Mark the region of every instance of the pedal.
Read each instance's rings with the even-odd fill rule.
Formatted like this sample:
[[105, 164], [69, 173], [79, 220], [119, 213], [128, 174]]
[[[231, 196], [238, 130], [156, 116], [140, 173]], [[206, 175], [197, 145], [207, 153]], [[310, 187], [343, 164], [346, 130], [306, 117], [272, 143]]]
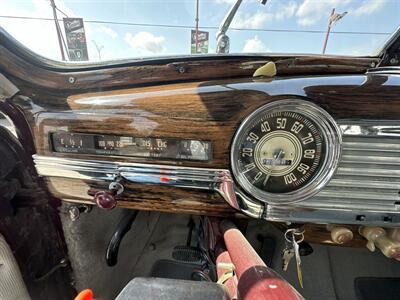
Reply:
[[203, 256], [201, 251], [199, 248], [186, 246], [175, 246], [173, 250], [172, 255], [173, 259], [177, 261], [188, 263], [201, 264], [203, 260]]

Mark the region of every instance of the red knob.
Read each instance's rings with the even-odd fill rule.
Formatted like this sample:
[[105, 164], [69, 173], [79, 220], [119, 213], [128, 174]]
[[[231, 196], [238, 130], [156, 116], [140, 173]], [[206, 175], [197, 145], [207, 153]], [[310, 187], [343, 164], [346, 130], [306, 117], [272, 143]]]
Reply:
[[94, 199], [98, 207], [102, 208], [103, 209], [110, 210], [114, 208], [116, 206], [117, 202], [114, 196], [111, 192], [105, 191], [99, 191], [101, 192], [97, 192], [94, 196]]

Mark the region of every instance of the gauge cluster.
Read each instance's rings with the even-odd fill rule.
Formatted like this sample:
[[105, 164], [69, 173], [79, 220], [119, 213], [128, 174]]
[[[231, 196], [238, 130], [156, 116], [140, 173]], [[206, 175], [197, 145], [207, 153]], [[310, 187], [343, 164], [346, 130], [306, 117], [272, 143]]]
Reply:
[[240, 187], [246, 192], [259, 200], [270, 203], [288, 203], [303, 200], [313, 195], [321, 189], [329, 180], [337, 166], [339, 160], [341, 140], [341, 134], [339, 128], [329, 114], [314, 104], [302, 100], [292, 99], [276, 101], [263, 106], [257, 110], [244, 120], [236, 134], [233, 142], [231, 155], [232, 171]]
[[125, 156], [164, 159], [190, 160], [207, 161], [211, 159], [212, 155], [212, 151], [211, 142], [207, 141], [193, 140], [188, 140], [173, 138], [133, 137], [125, 136], [88, 134], [74, 133], [63, 131], [50, 133], [51, 148], [54, 152], [87, 154], [98, 155]]

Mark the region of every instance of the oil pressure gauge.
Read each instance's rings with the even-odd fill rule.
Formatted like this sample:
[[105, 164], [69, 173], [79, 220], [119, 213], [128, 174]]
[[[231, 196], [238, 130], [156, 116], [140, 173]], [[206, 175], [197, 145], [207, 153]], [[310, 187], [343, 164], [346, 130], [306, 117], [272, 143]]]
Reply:
[[233, 174], [239, 185], [249, 194], [259, 200], [270, 203], [289, 203], [303, 200], [315, 194], [329, 181], [337, 166], [341, 148], [341, 135], [340, 130], [331, 116], [324, 110], [310, 102], [301, 100], [293, 99], [272, 102], [261, 107], [244, 120], [237, 132], [232, 145], [231, 160]]

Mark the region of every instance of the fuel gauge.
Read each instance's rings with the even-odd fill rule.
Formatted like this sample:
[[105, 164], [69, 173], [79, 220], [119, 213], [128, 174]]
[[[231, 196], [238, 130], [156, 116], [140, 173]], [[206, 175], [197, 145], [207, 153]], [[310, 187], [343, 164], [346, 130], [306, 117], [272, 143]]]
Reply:
[[87, 149], [93, 148], [94, 143], [93, 136], [89, 135], [81, 134], [77, 133], [77, 134], [66, 132], [57, 132], [52, 134], [51, 138], [53, 145], [54, 151], [59, 152], [74, 152], [78, 153], [83, 152]]

